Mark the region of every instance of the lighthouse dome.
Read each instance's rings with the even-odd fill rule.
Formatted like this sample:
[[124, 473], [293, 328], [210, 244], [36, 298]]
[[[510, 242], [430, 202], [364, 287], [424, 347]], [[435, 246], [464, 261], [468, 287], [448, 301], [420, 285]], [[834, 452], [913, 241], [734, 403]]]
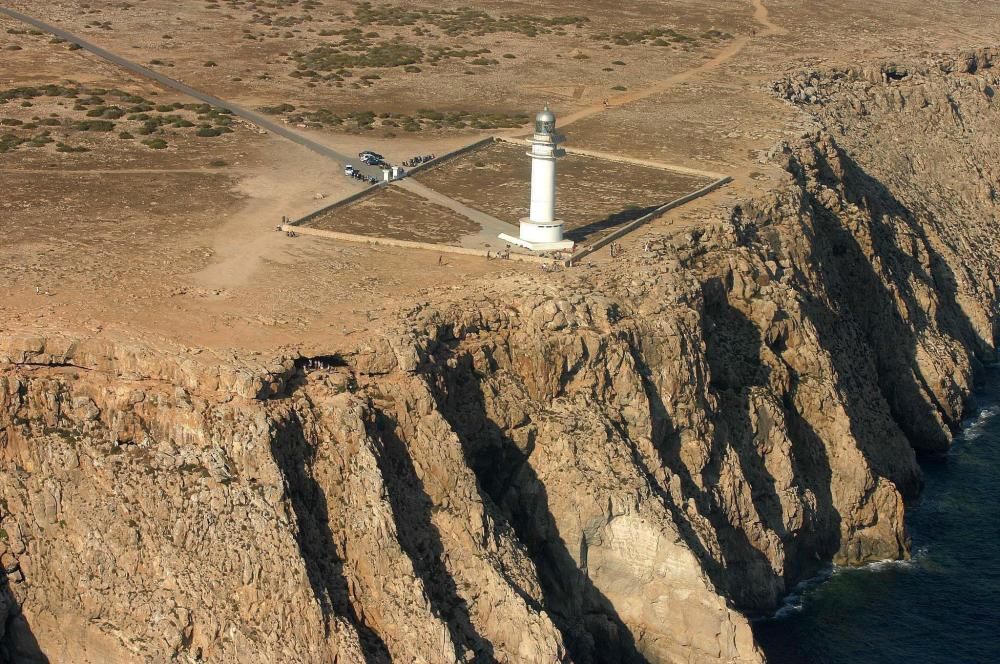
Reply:
[[539, 112], [536, 116], [535, 121], [536, 125], [535, 134], [554, 134], [555, 130], [555, 124], [556, 118], [553, 112], [549, 110], [547, 104], [543, 111]]

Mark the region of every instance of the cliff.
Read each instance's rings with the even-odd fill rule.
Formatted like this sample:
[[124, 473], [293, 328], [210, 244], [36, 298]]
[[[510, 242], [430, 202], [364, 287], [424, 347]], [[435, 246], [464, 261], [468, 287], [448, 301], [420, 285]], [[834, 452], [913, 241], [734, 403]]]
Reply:
[[744, 614], [771, 611], [790, 588], [830, 560], [847, 565], [909, 556], [903, 502], [921, 487], [914, 451], [943, 452], [967, 407], [979, 363], [995, 358], [999, 258], [996, 246], [1000, 152], [994, 52], [986, 50], [955, 58], [803, 73], [774, 84], [775, 93], [801, 107], [813, 127], [768, 155], [785, 170], [782, 181], [692, 231], [653, 238], [650, 253], [537, 278], [515, 274], [415, 304], [392, 328], [321, 358], [244, 356], [51, 330], [23, 330], [0, 339], [0, 556], [11, 570], [0, 608], [4, 654], [12, 661], [29, 661], [37, 640], [51, 658], [72, 651], [75, 661], [416, 662], [762, 662]]

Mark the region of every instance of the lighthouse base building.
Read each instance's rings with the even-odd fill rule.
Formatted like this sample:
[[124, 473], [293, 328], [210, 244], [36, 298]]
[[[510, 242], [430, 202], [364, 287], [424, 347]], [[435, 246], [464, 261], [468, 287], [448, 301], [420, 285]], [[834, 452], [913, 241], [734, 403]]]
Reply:
[[566, 153], [557, 146], [564, 138], [557, 135], [555, 128], [555, 116], [547, 107], [536, 116], [535, 131], [531, 141], [531, 149], [527, 154], [532, 160], [531, 195], [529, 216], [520, 220], [518, 237], [500, 233], [499, 238], [512, 244], [535, 251], [572, 250], [575, 242], [563, 239], [563, 222], [555, 218], [556, 184], [556, 160]]

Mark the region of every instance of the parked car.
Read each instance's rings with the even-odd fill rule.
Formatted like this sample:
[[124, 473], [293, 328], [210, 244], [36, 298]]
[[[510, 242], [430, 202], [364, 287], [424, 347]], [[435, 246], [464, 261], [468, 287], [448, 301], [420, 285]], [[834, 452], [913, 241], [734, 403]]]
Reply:
[[382, 165], [385, 161], [383, 156], [377, 153], [370, 151], [364, 151], [359, 153], [359, 157], [363, 163], [370, 165], [377, 166]]
[[346, 177], [347, 176], [352, 177], [356, 171], [356, 170], [353, 165], [349, 164], [347, 164], [344, 169], [344, 173]]

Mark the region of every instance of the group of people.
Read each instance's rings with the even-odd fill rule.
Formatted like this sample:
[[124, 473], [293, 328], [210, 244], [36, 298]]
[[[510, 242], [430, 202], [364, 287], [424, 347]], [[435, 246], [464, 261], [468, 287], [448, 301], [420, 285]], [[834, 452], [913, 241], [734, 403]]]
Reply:
[[379, 180], [376, 176], [368, 176], [355, 169], [351, 172], [350, 176], [357, 180], [365, 182], [369, 184], [377, 184]]
[[403, 161], [403, 166], [408, 167], [414, 167], [432, 160], [436, 157], [433, 153], [432, 155], [417, 156]]
[[510, 250], [509, 245], [506, 249], [502, 250], [498, 250], [495, 255], [491, 251], [487, 251], [486, 257], [488, 261], [489, 260], [499, 259], [504, 260], [509, 260], [510, 256]]

